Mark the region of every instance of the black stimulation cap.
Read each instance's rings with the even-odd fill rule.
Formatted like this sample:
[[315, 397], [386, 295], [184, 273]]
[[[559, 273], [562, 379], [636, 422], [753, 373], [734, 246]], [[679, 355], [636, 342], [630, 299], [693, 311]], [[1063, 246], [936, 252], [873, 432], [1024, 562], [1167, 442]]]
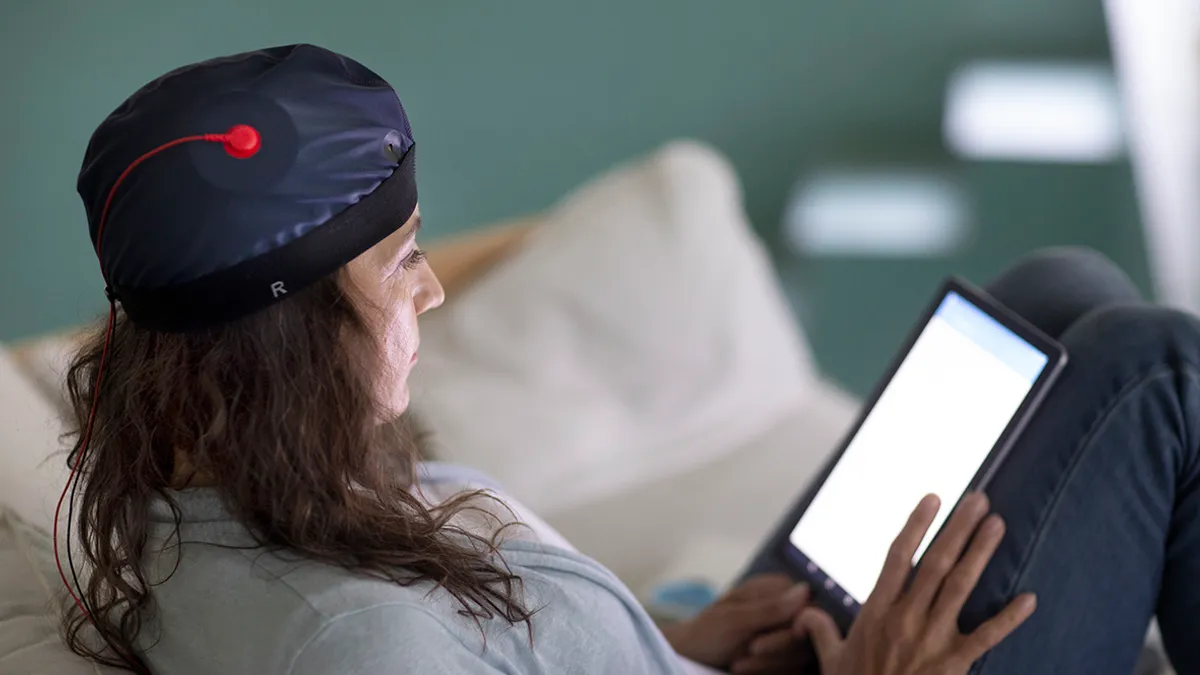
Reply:
[[[402, 226], [416, 209], [415, 146], [407, 116], [393, 88], [378, 75], [350, 58], [310, 45], [292, 45], [224, 57], [176, 69], [139, 89], [94, 131], [76, 185], [86, 207], [91, 235], [109, 291], [137, 325], [164, 331], [194, 330], [236, 319], [282, 299], [333, 272]], [[239, 129], [234, 145], [201, 138], [162, 148], [178, 139], [229, 132]]]

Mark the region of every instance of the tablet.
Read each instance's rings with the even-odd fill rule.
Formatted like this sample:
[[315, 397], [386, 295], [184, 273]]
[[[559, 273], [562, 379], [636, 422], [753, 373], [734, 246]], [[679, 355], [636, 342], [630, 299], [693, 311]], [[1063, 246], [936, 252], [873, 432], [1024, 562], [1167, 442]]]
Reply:
[[955, 505], [968, 490], [983, 490], [1068, 359], [1063, 347], [983, 293], [959, 279], [949, 279], [940, 289], [869, 401], [848, 438], [764, 546], [748, 574], [779, 570], [811, 583], [817, 604], [831, 612], [845, 630], [874, 587], [890, 546], [922, 497], [934, 492], [943, 505], [913, 561], [917, 562]]

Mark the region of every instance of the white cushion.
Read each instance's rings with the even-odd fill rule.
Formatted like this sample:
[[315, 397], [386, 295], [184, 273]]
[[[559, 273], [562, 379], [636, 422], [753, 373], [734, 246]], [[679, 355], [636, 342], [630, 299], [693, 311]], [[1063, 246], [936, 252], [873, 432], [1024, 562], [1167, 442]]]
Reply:
[[[827, 461], [854, 422], [860, 407], [857, 400], [825, 380], [814, 383], [815, 392], [763, 432], [715, 461], [551, 515], [546, 520], [580, 550], [604, 564], [641, 597], [646, 598], [656, 581], [679, 580], [682, 571], [720, 586], [730, 583]], [[713, 548], [725, 549], [714, 555]]]
[[706, 146], [684, 141], [667, 146], [647, 158], [614, 169], [577, 190], [554, 209], [520, 249], [450, 303], [422, 318], [421, 363], [413, 377], [413, 408], [433, 432], [437, 457], [471, 465], [491, 474], [531, 508], [547, 514], [715, 459], [762, 432], [809, 394], [815, 375], [807, 347], [776, 281], [766, 253], [748, 225], [736, 177], [726, 160]]
[[43, 397], [43, 392], [22, 374], [7, 351], [0, 347], [0, 499], [22, 519], [45, 531], [51, 531], [54, 506], [68, 475], [63, 435], [65, 428], [60, 419], [58, 409]]
[[57, 615], [58, 584], [49, 535], [21, 521], [10, 511], [0, 508], [0, 672], [28, 675], [99, 675], [122, 672], [115, 669], [100, 667], [71, 652], [61, 640]]
[[35, 341], [23, 344], [11, 355], [16, 361], [17, 367], [41, 393], [43, 397], [63, 416], [70, 414], [65, 383], [66, 373], [73, 357], [80, 344], [83, 335], [80, 330], [43, 336]]

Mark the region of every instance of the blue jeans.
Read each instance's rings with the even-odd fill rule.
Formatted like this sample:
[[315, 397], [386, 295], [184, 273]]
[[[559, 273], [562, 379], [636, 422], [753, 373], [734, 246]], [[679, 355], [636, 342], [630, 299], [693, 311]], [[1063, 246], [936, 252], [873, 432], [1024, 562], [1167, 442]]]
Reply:
[[1068, 249], [1044, 252], [1022, 262], [987, 287], [996, 298], [1062, 342], [1068, 350], [1070, 363], [987, 490], [995, 511], [1004, 517], [1009, 531], [964, 610], [960, 623], [968, 630], [993, 615], [1020, 592], [1033, 591], [1038, 595], [1038, 609], [1026, 624], [974, 666], [974, 673], [1073, 673], [1129, 675], [1134, 669], [1150, 618], [1157, 615], [1165, 648], [1179, 673], [1200, 673], [1200, 574], [1200, 321], [1192, 316], [1142, 303], [1126, 276], [1097, 253]]

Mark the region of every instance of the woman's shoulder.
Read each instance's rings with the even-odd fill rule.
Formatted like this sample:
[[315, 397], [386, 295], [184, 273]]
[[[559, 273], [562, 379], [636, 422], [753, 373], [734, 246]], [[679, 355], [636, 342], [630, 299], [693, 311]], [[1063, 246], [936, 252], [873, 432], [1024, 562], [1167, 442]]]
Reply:
[[[368, 577], [331, 566], [264, 551], [193, 543], [177, 547], [178, 563], [171, 574], [153, 586], [157, 621], [146, 637], [146, 656], [159, 672], [216, 672], [214, 659], [221, 659], [220, 672], [232, 674], [269, 672], [302, 674], [325, 673], [387, 672], [386, 668], [368, 667], [407, 652], [408, 661], [432, 650], [472, 661], [473, 669], [445, 672], [487, 672], [481, 651], [472, 649], [474, 638], [442, 607], [441, 592], [431, 583], [419, 582], [406, 586]], [[430, 666], [418, 672], [441, 673]], [[450, 661], [458, 667], [469, 661]]]
[[464, 673], [497, 673], [507, 670], [503, 665], [521, 657], [519, 653], [503, 653], [509, 650], [485, 650], [487, 629], [481, 621], [472, 634], [457, 628], [445, 617], [408, 602], [376, 602], [367, 606], [330, 617], [295, 653], [288, 675], [326, 675], [349, 673], [373, 673], [394, 672], [402, 664], [404, 671], [426, 675], [444, 675]]

